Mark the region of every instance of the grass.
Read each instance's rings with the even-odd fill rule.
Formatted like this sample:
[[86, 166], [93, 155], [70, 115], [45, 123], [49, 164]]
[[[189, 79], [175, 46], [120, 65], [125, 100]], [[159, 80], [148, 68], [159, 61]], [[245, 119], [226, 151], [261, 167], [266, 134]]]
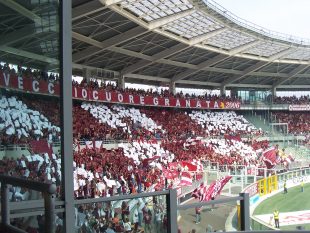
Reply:
[[299, 225], [294, 225], [280, 226], [281, 230], [295, 230], [297, 226], [301, 226], [305, 227], [305, 230], [310, 230], [310, 224], [297, 224]]
[[[304, 184], [304, 192], [301, 192], [301, 187], [297, 186], [289, 189], [287, 195], [282, 192], [271, 197], [262, 202], [260, 205], [258, 205], [254, 212], [254, 215], [267, 214], [273, 214], [274, 209], [278, 209], [280, 213], [286, 212], [290, 212], [306, 210], [310, 210], [310, 203], [309, 199], [310, 193], [310, 184]], [[310, 230], [310, 224], [299, 224], [296, 225], [281, 226], [281, 230], [295, 230], [297, 226], [304, 226], [306, 230]]]
[[278, 209], [280, 213], [283, 212], [290, 212], [306, 210], [310, 210], [310, 201], [308, 201], [308, 200], [310, 196], [310, 184], [305, 184], [304, 187], [304, 192], [299, 191], [301, 190], [300, 186], [297, 186], [293, 188], [288, 189], [288, 193], [287, 194], [283, 194], [283, 192], [277, 194], [271, 197], [264, 201], [255, 209], [254, 214], [254, 215], [267, 214], [273, 213], [274, 209]]

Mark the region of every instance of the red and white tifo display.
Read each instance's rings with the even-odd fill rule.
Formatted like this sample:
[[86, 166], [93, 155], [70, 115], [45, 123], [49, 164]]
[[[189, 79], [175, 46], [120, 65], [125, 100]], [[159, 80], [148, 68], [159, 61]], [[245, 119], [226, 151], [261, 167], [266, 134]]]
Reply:
[[[76, 99], [86, 100], [100, 102], [106, 102], [135, 105], [148, 106], [173, 107], [184, 108], [207, 109], [240, 109], [240, 101], [218, 101], [204, 100], [193, 98], [180, 98], [168, 97], [170, 98], [137, 95], [133, 95], [126, 93], [122, 93], [115, 91], [107, 91], [103, 89], [95, 89], [88, 87], [73, 87], [72, 92], [73, 98]], [[39, 81], [28, 77], [23, 77], [10, 74], [6, 74], [0, 71], [0, 87], [8, 88], [31, 93], [36, 93], [59, 96], [60, 92], [60, 87], [58, 83], [50, 82], [42, 80]]]

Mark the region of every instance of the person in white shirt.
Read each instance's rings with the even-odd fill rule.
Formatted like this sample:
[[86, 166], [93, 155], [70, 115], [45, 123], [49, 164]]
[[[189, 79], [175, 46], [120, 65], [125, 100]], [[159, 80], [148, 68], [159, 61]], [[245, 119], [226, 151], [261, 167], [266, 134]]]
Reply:
[[126, 232], [127, 233], [131, 232], [131, 223], [130, 223], [128, 218], [126, 217], [123, 225], [125, 233]]

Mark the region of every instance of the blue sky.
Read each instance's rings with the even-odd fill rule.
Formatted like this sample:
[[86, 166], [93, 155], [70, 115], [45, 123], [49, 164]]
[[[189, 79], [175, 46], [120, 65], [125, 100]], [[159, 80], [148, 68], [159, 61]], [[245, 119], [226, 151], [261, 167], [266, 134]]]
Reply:
[[310, 0], [213, 0], [225, 8], [239, 17], [263, 27], [270, 30], [304, 38], [310, 39]]

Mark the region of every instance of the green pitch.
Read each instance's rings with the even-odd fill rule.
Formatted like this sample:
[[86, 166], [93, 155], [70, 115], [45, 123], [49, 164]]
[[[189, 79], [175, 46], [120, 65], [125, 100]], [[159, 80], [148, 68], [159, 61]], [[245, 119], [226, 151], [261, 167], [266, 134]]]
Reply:
[[283, 192], [282, 192], [271, 197], [262, 202], [254, 211], [254, 215], [267, 214], [272, 214], [275, 208], [279, 209], [280, 214], [282, 212], [291, 212], [305, 210], [310, 210], [310, 201], [308, 201], [310, 196], [310, 184], [305, 184], [304, 187], [304, 192], [301, 192], [301, 188], [300, 185], [293, 188], [288, 189], [288, 193], [287, 194], [283, 194]]
[[[293, 188], [288, 189], [288, 193], [284, 195], [282, 190], [282, 192], [271, 197], [264, 201], [259, 205], [257, 207], [254, 212], [254, 215], [267, 214], [272, 214], [275, 208], [278, 208], [279, 212], [290, 212], [306, 210], [310, 210], [310, 201], [308, 201], [310, 194], [310, 184], [304, 184], [304, 192], [301, 192], [301, 188], [300, 185]], [[310, 229], [310, 224], [300, 224], [298, 225], [281, 226], [281, 230], [295, 230], [297, 226], [304, 226], [306, 231]]]

